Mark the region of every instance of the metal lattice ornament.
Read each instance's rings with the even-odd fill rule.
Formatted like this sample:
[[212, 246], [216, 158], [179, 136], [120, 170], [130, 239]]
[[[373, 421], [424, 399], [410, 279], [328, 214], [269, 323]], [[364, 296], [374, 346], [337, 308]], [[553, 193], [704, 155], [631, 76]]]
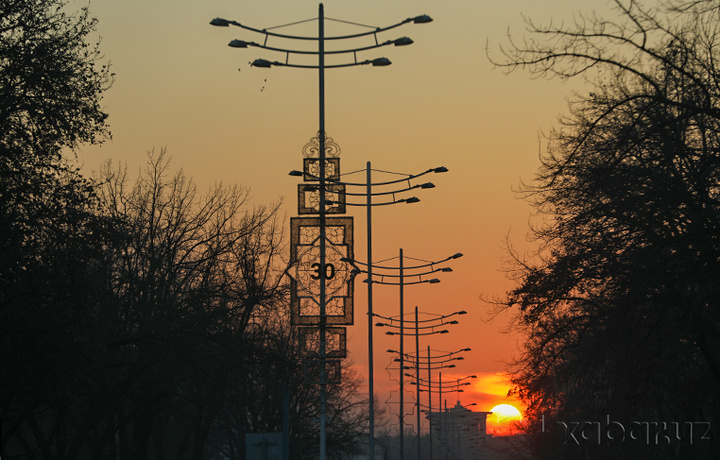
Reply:
[[[303, 158], [303, 180], [307, 182], [315, 182], [319, 181], [320, 175], [320, 160], [316, 158]], [[325, 164], [325, 179], [331, 181], [340, 181], [340, 158], [327, 158], [324, 160]]]
[[[320, 193], [317, 185], [311, 184], [298, 184], [298, 214], [302, 215], [311, 214], [320, 214]], [[326, 201], [325, 210], [325, 214], [344, 214], [346, 211], [345, 198], [346, 200], [345, 186], [341, 184], [331, 184], [326, 186], [325, 197]]]
[[[304, 373], [306, 382], [314, 384], [339, 384], [341, 377], [341, 360], [347, 356], [347, 329], [343, 326], [353, 324], [353, 268], [348, 261], [353, 259], [353, 217], [337, 217], [346, 212], [346, 185], [337, 183], [340, 179], [340, 146], [321, 131], [303, 147], [303, 183], [298, 185], [298, 215], [314, 215], [314, 217], [291, 217], [291, 233], [290, 265], [286, 272], [291, 279], [291, 324], [298, 327], [299, 351], [304, 360]], [[320, 151], [321, 138], [324, 146], [324, 152]]]
[[291, 218], [291, 259], [292, 263], [287, 272], [291, 279], [291, 324], [296, 325], [321, 325], [320, 299], [321, 283], [325, 284], [325, 325], [353, 325], [353, 267], [346, 261], [353, 258], [353, 222], [351, 217], [325, 218], [325, 265], [321, 268], [320, 259], [320, 218]]
[[[325, 133], [318, 132], [317, 136], [311, 139], [303, 148], [303, 156], [307, 158], [320, 158], [320, 135]], [[337, 158], [340, 154], [340, 146], [331, 138], [324, 135], [325, 153], [326, 158]]]
[[298, 333], [301, 357], [317, 359], [321, 358], [321, 337], [324, 330], [325, 338], [325, 356], [329, 359], [338, 359], [347, 357], [347, 331], [345, 327], [327, 327], [323, 328], [315, 327], [300, 327]]
[[325, 367], [325, 379], [322, 378], [322, 360], [305, 360], [303, 363], [305, 384], [319, 384], [323, 383], [330, 384], [339, 384], [341, 381], [341, 364], [340, 360], [328, 360], [330, 359], [324, 361]]

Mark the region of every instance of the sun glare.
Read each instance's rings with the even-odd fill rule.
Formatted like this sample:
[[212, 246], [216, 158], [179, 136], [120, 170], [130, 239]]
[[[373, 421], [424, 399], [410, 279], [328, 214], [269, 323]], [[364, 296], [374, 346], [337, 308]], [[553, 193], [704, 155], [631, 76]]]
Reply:
[[522, 421], [522, 415], [518, 409], [509, 404], [499, 404], [491, 409], [492, 414], [488, 415], [488, 427], [489, 431], [496, 435], [501, 435], [512, 434], [516, 431], [515, 426], [516, 422]]

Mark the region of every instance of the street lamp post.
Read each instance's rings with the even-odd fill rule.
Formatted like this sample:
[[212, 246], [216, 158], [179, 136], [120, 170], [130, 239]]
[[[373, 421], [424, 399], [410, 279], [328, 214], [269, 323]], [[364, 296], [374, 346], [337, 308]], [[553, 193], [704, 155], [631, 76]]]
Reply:
[[[471, 351], [469, 347], [453, 352], [446, 352], [432, 356], [430, 347], [428, 345], [427, 350], [426, 366], [427, 372], [427, 380], [423, 381], [426, 385], [428, 389], [421, 389], [421, 385], [418, 384], [420, 373], [420, 366], [421, 364], [419, 355], [415, 356], [408, 355], [408, 359], [415, 359], [416, 375], [404, 374], [417, 380], [411, 384], [417, 385], [418, 401], [419, 403], [419, 392], [424, 391], [428, 392], [428, 399], [427, 410], [429, 422], [430, 452], [430, 459], [433, 459], [433, 447], [432, 442], [433, 438], [432, 407], [432, 395], [433, 391], [432, 382], [432, 371], [435, 370], [449, 368], [453, 368], [456, 366], [451, 362], [465, 359], [461, 356], [454, 356], [464, 352]], [[395, 350], [388, 350], [388, 352], [397, 353]], [[418, 403], [418, 410], [420, 406]]]
[[[450, 332], [446, 329], [438, 329], [443, 326], [458, 324], [457, 320], [447, 320], [457, 315], [465, 315], [466, 311], [458, 311], [448, 315], [432, 315], [432, 318], [420, 321], [418, 307], [415, 307], [414, 317], [414, 321], [407, 321], [401, 318], [397, 321], [399, 325], [388, 324], [384, 323], [377, 323], [376, 326], [385, 326], [396, 327], [400, 329], [401, 341], [401, 345], [403, 340], [402, 335], [404, 331], [403, 322], [414, 323], [414, 333], [404, 333], [415, 337], [415, 342], [416, 348], [414, 356], [407, 355], [401, 351], [399, 353], [401, 379], [400, 384], [402, 393], [404, 392], [402, 383], [403, 381], [402, 376], [407, 376], [420, 379], [420, 355], [419, 340], [420, 336], [425, 336], [435, 334], [444, 334]], [[418, 460], [420, 459], [421, 427], [420, 386], [419, 383], [416, 387], [417, 451]], [[405, 374], [404, 360], [406, 356], [414, 359], [416, 375]], [[463, 359], [461, 357], [452, 357], [444, 360], [436, 362], [434, 369], [450, 367], [455, 367], [455, 364], [446, 364], [451, 361]], [[430, 372], [432, 363], [428, 362], [428, 372]], [[396, 335], [391, 330], [385, 334]]]
[[[410, 285], [426, 283], [434, 284], [440, 281], [436, 278], [427, 278], [428, 275], [440, 272], [448, 272], [453, 270], [448, 267], [437, 267], [448, 261], [462, 257], [462, 253], [457, 253], [444, 259], [433, 262], [423, 261], [423, 263], [406, 267], [403, 262], [406, 258], [401, 247], [399, 251], [399, 265], [393, 266], [375, 264], [371, 261], [365, 263], [354, 260], [349, 262], [356, 268], [356, 272], [368, 274], [367, 283], [372, 284], [397, 285], [400, 289], [400, 318], [404, 318], [404, 291], [405, 285]], [[404, 454], [404, 424], [403, 415], [404, 410], [403, 379], [401, 370], [400, 379], [400, 412], [399, 416], [400, 442], [400, 454], [402, 459]], [[402, 353], [404, 345], [403, 334], [405, 320], [399, 322], [400, 336], [400, 348]], [[386, 317], [373, 313], [369, 320], [372, 325], [372, 316], [392, 321], [397, 321], [392, 318]], [[429, 170], [422, 174], [432, 172], [446, 172], [447, 168], [435, 168], [435, 170]], [[373, 353], [372, 348], [373, 341], [369, 339], [369, 352], [371, 357]], [[371, 274], [380, 279], [376, 281], [370, 277]], [[369, 295], [372, 295], [372, 290], [368, 290]], [[370, 330], [370, 339], [372, 338], [372, 331]], [[394, 335], [393, 331], [387, 334]], [[409, 277], [411, 281], [405, 281]], [[389, 327], [395, 327], [391, 323]]]
[[[448, 171], [445, 167], [432, 168], [417, 174], [388, 173], [403, 176], [399, 179], [383, 180], [373, 183], [371, 162], [367, 162], [365, 171], [366, 179], [365, 183], [357, 183], [344, 180], [328, 180], [336, 189], [333, 193], [337, 194], [337, 200], [326, 199], [327, 205], [360, 206], [366, 207], [367, 221], [367, 248], [368, 262], [366, 266], [368, 290], [368, 335], [369, 423], [370, 449], [374, 450], [374, 369], [373, 346], [373, 298], [372, 229], [372, 211], [373, 207], [383, 206], [402, 203], [416, 203], [420, 201], [417, 197], [413, 196], [406, 198], [399, 197], [402, 193], [417, 189], [428, 189], [436, 187], [432, 182], [414, 182], [419, 178], [432, 173], [444, 173]], [[299, 171], [293, 170], [288, 175], [299, 177], [307, 177], [311, 179], [318, 179], [314, 175]], [[318, 192], [315, 188], [299, 185], [302, 193], [311, 193]], [[365, 203], [354, 203], [347, 198], [364, 197]], [[365, 188], [364, 192], [360, 193], [351, 191], [354, 187]], [[373, 201], [374, 197], [388, 197], [381, 201]], [[362, 170], [340, 175], [341, 176], [348, 176], [362, 171]], [[345, 261], [352, 263], [351, 258]], [[372, 191], [379, 188], [381, 191]], [[400, 188], [400, 184], [405, 184]]]
[[[285, 62], [256, 59], [251, 66], [265, 68], [277, 66], [318, 69], [319, 128], [317, 133], [319, 164], [319, 256], [318, 279], [319, 289], [317, 302], [319, 306], [319, 319], [316, 324], [319, 328], [320, 400], [320, 460], [326, 460], [326, 431], [325, 426], [327, 373], [326, 360], [327, 294], [326, 290], [327, 276], [326, 264], [327, 260], [326, 247], [327, 238], [326, 229], [326, 148], [327, 137], [325, 127], [325, 69], [361, 65], [386, 66], [392, 63], [386, 58], [358, 61], [356, 53], [388, 45], [403, 46], [411, 44], [412, 40], [406, 37], [379, 43], [377, 34], [411, 22], [417, 24], [428, 23], [432, 20], [427, 14], [409, 18], [390, 26], [350, 35], [326, 37], [324, 29], [325, 20], [323, 3], [318, 6], [318, 35], [314, 37], [288, 35], [255, 28], [233, 21], [220, 18], [213, 19], [210, 24], [214, 26], [227, 27], [231, 25], [264, 35], [265, 39], [262, 44], [250, 41], [232, 40], [228, 46], [239, 48], [256, 47], [286, 54]], [[368, 36], [374, 36], [376, 44], [365, 47], [325, 51], [325, 40], [351, 39]], [[293, 40], [312, 40], [318, 43], [317, 51], [307, 51], [267, 46], [268, 37]], [[290, 55], [316, 55], [318, 59], [317, 66], [290, 63]], [[325, 54], [353, 55], [353, 60], [343, 64], [325, 65]], [[374, 444], [371, 436], [370, 447], [370, 458], [374, 458]]]
[[[388, 181], [373, 182], [371, 163], [367, 161], [366, 170], [366, 180], [365, 184], [357, 183], [336, 181], [335, 183], [343, 186], [343, 198], [363, 195], [366, 199], [364, 204], [358, 204], [347, 201], [343, 202], [350, 206], [365, 206], [367, 219], [367, 262], [366, 266], [368, 290], [368, 338], [369, 424], [370, 448], [372, 452], [371, 459], [374, 455], [374, 367], [373, 344], [373, 288], [372, 219], [372, 208], [376, 206], [382, 206], [404, 202], [409, 203], [415, 203], [420, 201], [417, 197], [403, 198], [397, 198], [398, 194], [416, 189], [424, 189], [435, 188], [434, 184], [429, 182], [412, 184], [414, 180], [431, 173], [443, 173], [449, 171], [444, 167], [432, 168], [420, 173], [411, 175], [401, 174], [402, 178]], [[347, 191], [345, 187], [354, 187], [365, 187], [365, 193], [356, 193]], [[389, 201], [374, 202], [372, 197], [385, 196], [389, 195], [393, 198]], [[382, 191], [373, 193], [373, 187], [383, 187]], [[399, 189], [395, 187], [403, 183], [408, 183], [405, 188]]]
[[[450, 367], [445, 365], [445, 364], [451, 361], [464, 359], [462, 356], [454, 357], [454, 355], [464, 352], [468, 352], [472, 349], [466, 348], [453, 352], [432, 356], [430, 346], [427, 346], [427, 361], [428, 403], [429, 430], [430, 448], [430, 460], [433, 460], [433, 440], [432, 433], [433, 429], [432, 424], [432, 370], [436, 368], [431, 366]], [[418, 376], [420, 375], [418, 370]]]
[[[433, 386], [432, 378], [424, 379], [417, 377], [413, 384], [417, 385], [423, 391], [430, 393], [437, 392], [439, 395], [439, 408], [438, 415], [440, 416], [439, 423], [442, 436], [441, 440], [445, 440], [445, 444], [447, 444], [448, 436], [447, 404], [445, 401], [445, 412], [443, 412], [443, 393], [455, 392], [459, 393], [463, 392], [462, 387], [472, 384], [465, 380], [477, 378], [476, 374], [457, 379], [447, 380], [442, 380], [442, 372], [439, 373], [436, 391]], [[451, 365], [434, 364], [435, 367], [428, 366], [428, 373], [430, 376], [430, 369], [437, 369], [443, 367], [455, 367]], [[465, 351], [471, 351], [467, 348], [459, 351], [440, 356], [447, 357]], [[432, 427], [432, 405], [429, 405], [430, 426]], [[453, 359], [463, 359], [461, 358], [451, 358], [442, 362], [447, 362]], [[469, 405], [476, 405], [474, 403]]]

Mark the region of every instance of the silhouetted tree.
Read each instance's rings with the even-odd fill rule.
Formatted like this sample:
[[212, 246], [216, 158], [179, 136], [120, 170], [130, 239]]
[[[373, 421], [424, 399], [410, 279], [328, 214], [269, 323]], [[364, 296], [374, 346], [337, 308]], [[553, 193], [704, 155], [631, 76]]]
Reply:
[[167, 159], [163, 153], [149, 156], [147, 165], [133, 187], [129, 185], [124, 170], [114, 171], [106, 168], [99, 195], [108, 216], [121, 225], [122, 244], [113, 264], [112, 289], [117, 300], [113, 308], [107, 311], [114, 336], [106, 345], [120, 358], [116, 363], [119, 378], [112, 382], [109, 394], [123, 395], [121, 405], [112, 409], [118, 420], [109, 426], [114, 432], [122, 458], [177, 456], [185, 458], [203, 458], [210, 429], [232, 386], [241, 384], [253, 386], [227, 371], [253, 354], [258, 346], [245, 334], [251, 321], [262, 309], [273, 309], [283, 298], [281, 251], [282, 233], [277, 225], [275, 209], [249, 207], [247, 189], [218, 186], [201, 198], [193, 182], [180, 173], [169, 175]]
[[0, 6], [0, 146], [5, 162], [22, 162], [29, 157], [43, 158], [45, 165], [59, 158], [64, 147], [75, 148], [81, 144], [99, 142], [107, 137], [106, 114], [100, 106], [102, 94], [108, 87], [112, 76], [107, 65], [103, 65], [98, 47], [88, 44], [87, 40], [95, 28], [96, 20], [90, 17], [87, 7], [74, 14], [68, 13], [65, 0], [4, 0]]
[[[84, 178], [62, 158], [83, 144], [100, 142], [109, 136], [100, 100], [112, 77], [96, 46], [86, 43], [96, 24], [85, 8], [72, 15], [63, 0], [0, 1], [0, 389], [0, 457], [5, 458], [78, 459], [217, 458], [232, 444], [234, 458], [244, 458], [242, 438], [248, 430], [279, 429], [283, 385], [291, 385], [293, 441], [299, 456], [307, 452], [302, 443], [316, 435], [310, 422], [317, 410], [316, 388], [304, 383], [294, 336], [287, 323], [287, 288], [282, 279], [284, 246], [276, 207], [251, 207], [246, 189], [218, 186], [201, 198], [191, 180], [182, 174], [170, 175], [165, 154], [151, 155], [137, 182], [131, 184], [124, 170], [107, 169], [97, 182]], [[338, 452], [351, 452], [365, 416], [350, 396], [360, 381], [350, 378], [330, 393], [329, 407], [334, 411], [328, 440], [338, 439]], [[239, 442], [227, 436], [229, 414], [245, 418]]]
[[[286, 391], [288, 400], [290, 458], [300, 460], [317, 458], [319, 451], [319, 387], [308, 378], [299, 349], [295, 329], [289, 326], [289, 314], [287, 301], [281, 309], [257, 315], [246, 337], [262, 347], [246, 348], [246, 353], [237, 359], [230, 370], [234, 384], [225, 399], [222, 415], [216, 423], [213, 451], [230, 458], [243, 458], [247, 433], [281, 432], [283, 424], [283, 398]], [[359, 391], [362, 380], [345, 359], [342, 363], [341, 383], [327, 386], [326, 426], [328, 458], [336, 459], [349, 458], [354, 454], [361, 453], [363, 444], [366, 439], [369, 421], [367, 398]]]
[[[182, 172], [171, 175], [166, 153], [150, 154], [146, 166], [132, 186], [124, 169], [106, 167], [96, 188], [69, 170], [66, 201], [78, 200], [78, 206], [48, 210], [40, 246], [21, 245], [22, 252], [32, 246], [32, 255], [19, 266], [5, 266], [23, 275], [3, 277], [3, 375], [3, 458], [116, 458], [121, 459], [166, 458], [244, 458], [245, 433], [282, 430], [283, 394], [289, 394], [292, 458], [312, 458], [317, 447], [318, 389], [306, 380], [294, 330], [289, 325], [288, 294], [283, 275], [285, 250], [275, 208], [249, 206], [247, 189], [218, 186], [202, 197]], [[355, 451], [367, 423], [366, 406], [356, 393], [361, 381], [347, 368], [341, 385], [328, 387], [328, 440], [339, 457]], [[59, 181], [58, 169], [50, 176]]]
[[96, 390], [94, 379], [99, 362], [96, 351], [98, 330], [94, 318], [98, 307], [112, 300], [105, 289], [110, 259], [105, 252], [111, 229], [109, 223], [95, 214], [97, 207], [92, 205], [90, 185], [71, 170], [61, 173], [56, 170], [52, 175], [30, 177], [32, 181], [45, 185], [15, 208], [14, 219], [3, 231], [3, 250], [0, 270], [0, 385], [3, 389], [0, 398], [3, 444], [3, 458], [13, 458], [11, 446], [22, 446], [20, 458], [76, 458], [86, 430], [88, 421], [77, 402], [84, 401], [82, 409], [88, 409]]
[[[289, 302], [282, 255], [285, 249], [276, 217], [276, 208], [248, 207], [246, 189], [218, 186], [202, 199], [191, 181], [181, 173], [169, 175], [169, 162], [163, 152], [151, 155], [134, 186], [129, 186], [125, 172], [106, 168], [98, 194], [109, 218], [117, 224], [122, 243], [114, 262], [111, 283], [117, 303], [107, 310], [106, 324], [112, 324], [107, 348], [117, 359], [113, 365], [118, 377], [109, 382], [107, 411], [113, 421], [105, 426], [113, 432], [113, 441], [102, 448], [122, 458], [205, 458], [224, 455], [244, 459], [245, 433], [281, 431], [284, 393], [288, 393], [293, 458], [312, 458], [318, 445], [316, 422], [319, 398], [317, 387], [306, 381], [294, 329], [289, 326]], [[354, 452], [367, 424], [366, 404], [356, 395], [361, 380], [346, 368], [341, 385], [328, 387], [328, 443], [339, 456]], [[108, 440], [109, 432], [98, 434]]]
[[[518, 287], [508, 294], [505, 307], [518, 307], [515, 325], [526, 337], [513, 377], [514, 391], [527, 402], [531, 430], [537, 430], [543, 415], [552, 421], [605, 421], [607, 416], [628, 426], [632, 421], [707, 422], [717, 427], [720, 402], [720, 239], [720, 68], [717, 63], [720, 40], [720, 9], [715, 1], [673, 2], [648, 10], [635, 1], [614, 0], [617, 20], [581, 16], [572, 26], [539, 26], [527, 21], [533, 38], [512, 44], [500, 66], [527, 69], [536, 74], [563, 78], [586, 77], [589, 92], [575, 95], [560, 128], [552, 133], [535, 183], [524, 190], [543, 219], [532, 231], [540, 246], [538, 258], [528, 261], [516, 256]], [[706, 458], [719, 453], [716, 430], [701, 442], [699, 432], [691, 442], [686, 431], [669, 446], [651, 442], [569, 442], [567, 437], [538, 436], [538, 451], [548, 458], [576, 458], [581, 453], [589, 458]]]
[[102, 141], [108, 134], [99, 100], [111, 81], [108, 69], [100, 66], [98, 49], [85, 43], [95, 24], [85, 9], [77, 14], [68, 13], [62, 1], [8, 1], [0, 3], [0, 368], [0, 418], [3, 458], [11, 458], [9, 447], [15, 446], [24, 458], [75, 458], [84, 427], [76, 421], [75, 402], [79, 395], [87, 395], [94, 362], [93, 343], [84, 332], [91, 322], [92, 311], [104, 299], [102, 278], [105, 267], [105, 249], [111, 227], [99, 214], [92, 184], [63, 160], [61, 154], [84, 143]]

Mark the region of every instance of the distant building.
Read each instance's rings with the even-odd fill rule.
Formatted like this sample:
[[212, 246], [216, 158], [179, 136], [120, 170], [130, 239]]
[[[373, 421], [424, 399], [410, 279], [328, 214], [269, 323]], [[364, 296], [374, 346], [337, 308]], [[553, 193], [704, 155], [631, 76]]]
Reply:
[[439, 445], [441, 450], [444, 454], [442, 459], [463, 460], [473, 460], [481, 458], [480, 448], [485, 445], [487, 430], [486, 419], [491, 412], [474, 412], [464, 407], [458, 401], [456, 406], [436, 412], [431, 412], [428, 416], [431, 426], [433, 444]]

